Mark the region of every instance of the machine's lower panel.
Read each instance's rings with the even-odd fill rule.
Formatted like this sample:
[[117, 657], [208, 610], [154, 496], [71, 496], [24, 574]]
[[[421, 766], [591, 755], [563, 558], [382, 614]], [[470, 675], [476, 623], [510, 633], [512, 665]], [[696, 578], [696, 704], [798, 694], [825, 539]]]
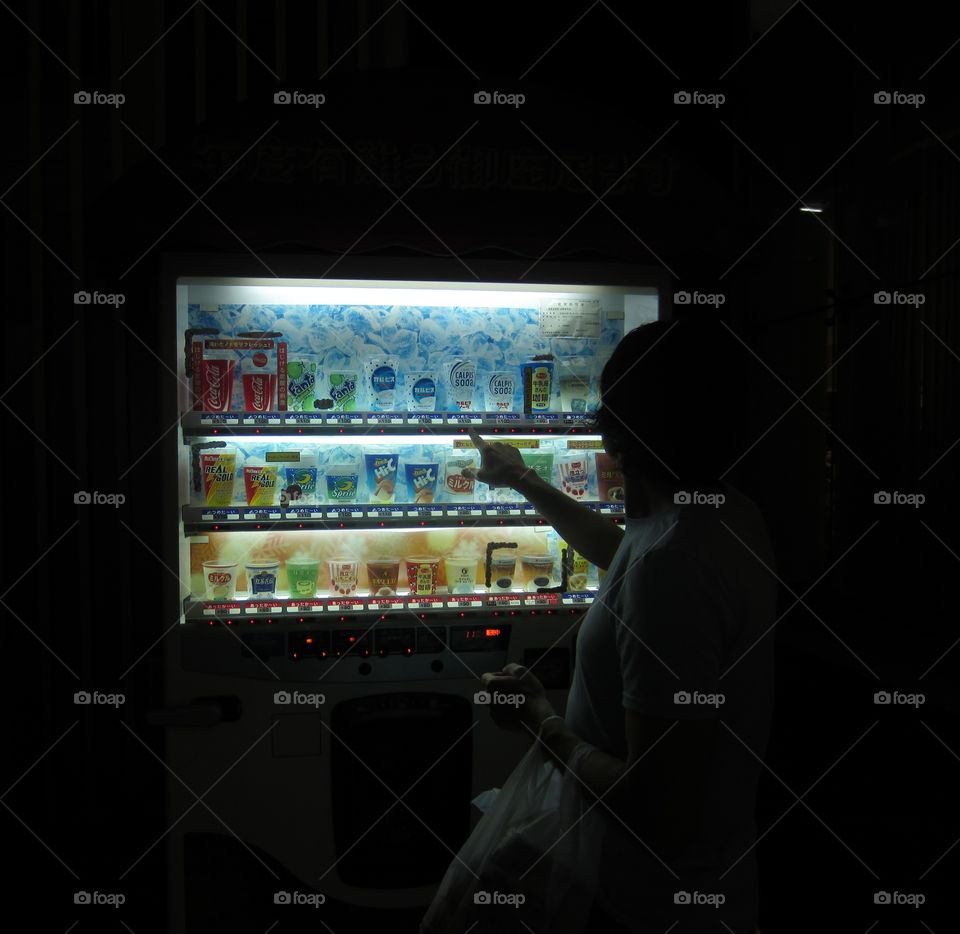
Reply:
[[407, 888], [437, 883], [469, 833], [473, 751], [472, 706], [465, 698], [441, 693], [395, 693], [371, 695], [339, 704], [332, 712], [331, 785], [333, 799], [334, 843], [338, 874], [345, 884], [363, 888]]

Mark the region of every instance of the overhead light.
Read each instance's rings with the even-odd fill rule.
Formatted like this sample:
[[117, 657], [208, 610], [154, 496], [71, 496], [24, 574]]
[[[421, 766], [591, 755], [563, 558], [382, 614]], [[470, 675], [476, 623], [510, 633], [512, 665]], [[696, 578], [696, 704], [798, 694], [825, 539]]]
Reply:
[[807, 213], [823, 213], [825, 206], [823, 203], [817, 202], [811, 202], [801, 206], [800, 211]]

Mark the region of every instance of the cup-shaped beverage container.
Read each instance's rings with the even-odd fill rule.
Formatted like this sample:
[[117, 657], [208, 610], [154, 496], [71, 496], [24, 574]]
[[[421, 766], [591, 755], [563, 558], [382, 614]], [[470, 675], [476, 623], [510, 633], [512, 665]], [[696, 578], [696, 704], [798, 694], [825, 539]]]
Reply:
[[444, 560], [448, 590], [452, 594], [465, 594], [474, 593], [479, 560], [476, 556], [462, 555], [449, 556]]
[[248, 413], [265, 413], [273, 411], [277, 387], [277, 374], [257, 369], [241, 374], [244, 403], [244, 411]]
[[410, 595], [431, 595], [436, 593], [439, 574], [440, 558], [431, 556], [411, 556], [406, 559], [407, 579]]
[[555, 561], [552, 555], [538, 554], [526, 554], [521, 556], [521, 570], [525, 591], [535, 591], [539, 588], [549, 587], [551, 583]]
[[202, 360], [201, 380], [202, 402], [203, 411], [210, 412], [231, 412], [233, 385], [235, 374], [235, 360], [207, 358]]
[[312, 598], [316, 596], [319, 561], [311, 559], [292, 559], [286, 561], [286, 568], [289, 592], [292, 599], [301, 598]]
[[271, 598], [276, 596], [279, 567], [279, 561], [271, 561], [269, 562], [246, 562], [245, 569], [249, 598], [253, 600]]
[[328, 567], [330, 582], [331, 595], [348, 596], [353, 595], [358, 588], [359, 561], [349, 557], [335, 557], [328, 560]]
[[371, 596], [384, 597], [396, 595], [399, 580], [400, 560], [396, 558], [386, 557], [375, 557], [367, 560], [366, 565], [369, 591]]
[[331, 465], [326, 468], [325, 476], [328, 502], [332, 504], [341, 503], [355, 503], [357, 499], [360, 473], [356, 465]]
[[512, 553], [506, 553], [492, 556], [491, 563], [491, 591], [509, 591], [513, 588], [516, 569], [516, 556]]
[[235, 597], [238, 567], [238, 563], [211, 560], [203, 562], [203, 570], [205, 586], [205, 596], [208, 601], [214, 601], [233, 600]]

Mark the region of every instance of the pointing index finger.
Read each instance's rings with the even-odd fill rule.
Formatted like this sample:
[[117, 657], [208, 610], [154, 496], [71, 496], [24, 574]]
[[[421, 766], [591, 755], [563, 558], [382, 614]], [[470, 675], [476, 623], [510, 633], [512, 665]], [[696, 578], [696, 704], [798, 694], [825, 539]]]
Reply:
[[468, 433], [478, 449], [482, 452], [485, 448], [487, 443], [483, 440], [474, 426], [468, 424], [467, 429]]

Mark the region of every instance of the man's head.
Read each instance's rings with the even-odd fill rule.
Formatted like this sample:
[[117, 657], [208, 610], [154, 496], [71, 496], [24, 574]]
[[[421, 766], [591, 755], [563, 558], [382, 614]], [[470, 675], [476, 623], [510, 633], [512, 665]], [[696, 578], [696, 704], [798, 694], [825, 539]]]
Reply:
[[601, 400], [594, 427], [603, 435], [607, 452], [619, 456], [627, 477], [642, 477], [665, 490], [688, 488], [700, 489], [716, 484], [735, 458], [730, 452], [739, 414], [730, 395], [733, 372], [728, 361], [735, 342], [728, 330], [716, 320], [691, 318], [672, 322], [658, 321], [641, 326], [624, 337], [605, 366], [600, 381]]

